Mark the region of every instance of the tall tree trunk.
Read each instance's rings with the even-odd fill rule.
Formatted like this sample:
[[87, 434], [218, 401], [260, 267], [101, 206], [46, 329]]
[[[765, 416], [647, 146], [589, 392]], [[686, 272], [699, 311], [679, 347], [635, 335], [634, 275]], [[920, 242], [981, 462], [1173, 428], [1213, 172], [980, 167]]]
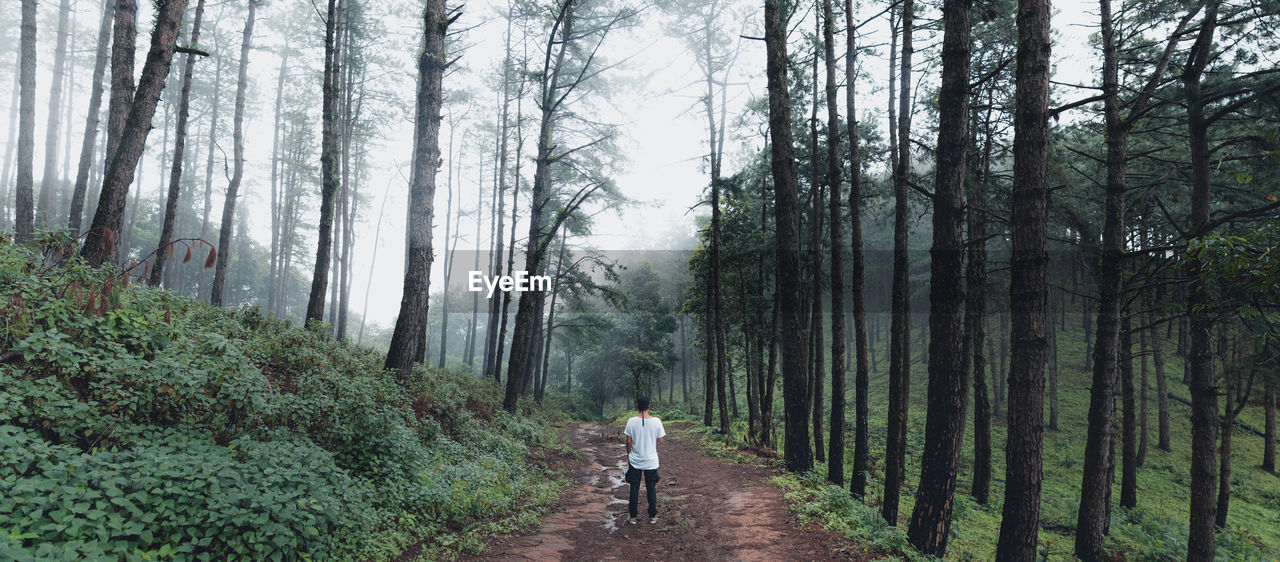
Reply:
[[[499, 123], [499, 142], [497, 158], [497, 181], [495, 186], [497, 203], [496, 214], [496, 231], [493, 241], [495, 250], [491, 256], [490, 268], [494, 276], [502, 275], [504, 271], [500, 260], [504, 252], [505, 209], [504, 209], [507, 173], [512, 62], [511, 43], [512, 14], [507, 14], [507, 29], [504, 39], [505, 56], [503, 62], [503, 73], [502, 78], [503, 90]], [[502, 358], [498, 354], [499, 327], [503, 298], [490, 298], [483, 372], [484, 377], [494, 377], [496, 383], [500, 383], [498, 364]]]
[[399, 380], [407, 380], [417, 355], [417, 346], [422, 345], [426, 328], [429, 300], [429, 277], [432, 258], [431, 237], [436, 171], [440, 157], [439, 142], [440, 111], [442, 103], [442, 79], [446, 64], [445, 36], [450, 20], [444, 0], [428, 0], [423, 11], [423, 44], [418, 56], [418, 80], [415, 119], [415, 135], [409, 206], [410, 217], [407, 260], [400, 308], [384, 368], [395, 370]]
[[[1162, 348], [1162, 338], [1158, 332], [1153, 332], [1150, 338], [1153, 368], [1155, 372], [1156, 381], [1158, 425], [1158, 441], [1157, 448], [1167, 452], [1171, 450], [1171, 440], [1168, 387]], [[1158, 302], [1163, 302], [1163, 291], [1158, 289], [1156, 298]]]
[[[189, 113], [189, 103], [195, 55], [187, 54], [183, 73], [175, 135], [175, 141], [172, 166], [161, 232], [149, 280], [150, 286], [160, 286], [163, 271], [168, 255], [172, 252], [168, 247], [172, 239], [179, 197], [185, 152], [186, 135]], [[198, 45], [201, 22], [206, 0], [198, 0], [189, 40], [192, 45]], [[273, 250], [275, 232], [273, 228]]]
[[1222, 374], [1221, 379], [1226, 384], [1223, 393], [1226, 398], [1226, 405], [1221, 424], [1221, 442], [1219, 448], [1219, 470], [1216, 503], [1215, 526], [1220, 529], [1226, 529], [1231, 490], [1231, 462], [1233, 429], [1238, 411], [1236, 403], [1242, 393], [1240, 374], [1231, 361], [1224, 327], [1219, 327], [1218, 332], [1218, 355], [1222, 364]]
[[[518, 220], [518, 208], [521, 178], [521, 160], [524, 142], [523, 131], [522, 94], [517, 94], [516, 99], [516, 145], [515, 164], [513, 176], [513, 187], [510, 237], [508, 241], [506, 271], [514, 271], [514, 262], [515, 244]], [[496, 382], [501, 383], [502, 361], [506, 344], [506, 337], [511, 299], [511, 292], [504, 292], [502, 296], [502, 304], [493, 375]]]
[[706, 66], [705, 80], [706, 90], [704, 105], [708, 123], [708, 137], [710, 168], [710, 184], [712, 199], [712, 221], [711, 268], [708, 283], [710, 301], [711, 331], [715, 346], [707, 348], [714, 350], [714, 379], [721, 431], [729, 431], [729, 419], [725, 393], [726, 355], [723, 320], [722, 289], [722, 268], [721, 257], [722, 235], [720, 201], [721, 177], [721, 144], [718, 139], [721, 129], [717, 127], [714, 103], [714, 68], [711, 47], [713, 24], [709, 16], [704, 22], [704, 42]]
[[851, 493], [860, 498], [865, 496], [868, 465], [868, 393], [869, 389], [868, 354], [864, 289], [865, 266], [863, 248], [862, 217], [862, 161], [859, 146], [860, 139], [856, 111], [857, 52], [852, 0], [845, 0], [846, 28], [846, 82], [847, 128], [849, 140], [850, 184], [849, 203], [852, 271], [850, 294], [852, 301], [855, 348], [855, 423], [854, 454], [851, 481]]
[[968, 144], [970, 41], [970, 0], [945, 0], [943, 8], [942, 82], [939, 92], [939, 125], [933, 207], [933, 244], [931, 254], [928, 367], [929, 371], [928, 402], [920, 481], [908, 531], [909, 542], [923, 553], [941, 557], [945, 554], [954, 503], [954, 496], [965, 421], [968, 383], [963, 341], [965, 296], [963, 286], [966, 156]]
[[[325, 47], [325, 59], [322, 88], [321, 199], [317, 251], [305, 319], [306, 323], [323, 321], [331, 255], [335, 200], [339, 187], [337, 152], [338, 134], [337, 127], [339, 87], [339, 39], [337, 35], [342, 25], [343, 11], [339, 5], [342, 0], [329, 0], [326, 20]], [[407, 368], [400, 370], [398, 362], [395, 367], [402, 378], [408, 375]], [[393, 368], [391, 358], [395, 351], [391, 350], [388, 356], [388, 368]], [[416, 351], [417, 344], [405, 344], [410, 349]], [[429, 3], [424, 12], [424, 19], [431, 8]], [[415, 158], [419, 148], [415, 141]], [[402, 299], [401, 309], [403, 314], [405, 303]], [[421, 335], [421, 330], [417, 330], [413, 335]], [[397, 330], [400, 324], [397, 320]]]
[[[689, 403], [688, 388], [688, 362], [689, 358], [687, 337], [686, 332], [685, 318], [682, 314], [680, 318], [681, 380], [682, 398], [684, 403], [687, 407]], [[571, 394], [572, 388], [567, 385], [567, 389]], [[572, 360], [572, 355], [567, 359]]]
[[823, 0], [823, 19], [824, 57], [826, 75], [825, 88], [827, 111], [827, 183], [829, 194], [829, 219], [831, 318], [831, 415], [829, 427], [828, 482], [843, 486], [844, 456], [845, 388], [845, 318], [843, 264], [843, 221], [840, 192], [841, 182], [840, 138], [834, 44], [834, 20], [832, 0]]
[[1120, 506], [1131, 509], [1137, 506], [1137, 429], [1136, 400], [1133, 376], [1132, 343], [1129, 318], [1126, 314], [1122, 321], [1119, 348], [1119, 372], [1121, 379], [1123, 411], [1122, 422], [1122, 465]]
[[890, 124], [897, 127], [893, 181], [895, 197], [893, 267], [890, 346], [889, 401], [885, 459], [884, 496], [881, 512], [883, 518], [892, 525], [897, 525], [900, 487], [905, 474], [905, 442], [908, 414], [910, 382], [910, 293], [907, 236], [908, 228], [908, 184], [911, 158], [910, 151], [912, 31], [914, 0], [903, 0], [901, 13], [902, 47], [899, 72], [898, 121]]
[[240, 53], [238, 77], [233, 120], [233, 158], [232, 175], [225, 195], [213, 281], [211, 285], [210, 304], [222, 307], [224, 300], [224, 288], [231, 249], [231, 236], [234, 226], [236, 203], [244, 171], [244, 150], [243, 123], [247, 81], [248, 59], [256, 16], [257, 0], [249, 0]]
[[[157, 0], [155, 22], [149, 50], [133, 101], [128, 107], [128, 116], [118, 136], [114, 151], [108, 151], [109, 162], [104, 175], [101, 194], [92, 224], [81, 251], [88, 263], [96, 267], [107, 261], [114, 252], [113, 233], [120, 230], [126, 196], [151, 127], [151, 121], [169, 69], [186, 0]], [[115, 61], [116, 55], [133, 57], [132, 43], [133, 19], [136, 15], [136, 7], [131, 0], [120, 0], [116, 10], [117, 30], [130, 35], [127, 52], [113, 53], [113, 99], [116, 93], [116, 82], [125, 80], [123, 74], [118, 75]], [[132, 72], [130, 64], [128, 70], [130, 84]], [[130, 92], [124, 92], [128, 99]]]
[[[268, 309], [273, 316], [275, 312], [277, 299], [284, 298], [278, 291], [279, 285], [278, 279], [282, 272], [279, 263], [281, 261], [280, 244], [283, 233], [281, 229], [282, 215], [279, 179], [281, 169], [283, 165], [280, 158], [280, 142], [283, 105], [283, 89], [288, 66], [290, 51], [286, 48], [281, 55], [281, 65], [278, 73], [275, 104], [271, 166], [271, 238], [268, 301]], [[376, 253], [376, 244], [373, 251]]]
[[1264, 452], [1261, 467], [1264, 471], [1274, 474], [1276, 473], [1276, 451], [1277, 439], [1276, 416], [1276, 390], [1277, 384], [1274, 376], [1265, 380], [1264, 407]]
[[[1212, 313], [1208, 311], [1211, 300], [1207, 283], [1201, 276], [1204, 266], [1199, 258], [1192, 254], [1186, 260], [1189, 347], [1186, 371], [1191, 393], [1191, 467], [1189, 533], [1187, 555], [1189, 560], [1213, 560], [1215, 553], [1215, 523], [1216, 517], [1215, 486], [1217, 479], [1216, 452], [1218, 420], [1218, 394], [1209, 339], [1214, 323]], [[1183, 91], [1187, 109], [1192, 178], [1190, 235], [1197, 238], [1206, 234], [1210, 204], [1210, 155], [1208, 143], [1208, 125], [1204, 112], [1205, 103], [1201, 96], [1201, 77], [1210, 58], [1220, 2], [1214, 1], [1207, 6], [1204, 18], [1182, 74]]]
[[1109, 514], [1108, 500], [1112, 483], [1106, 470], [1115, 460], [1110, 458], [1115, 430], [1115, 388], [1119, 362], [1122, 268], [1124, 252], [1125, 182], [1126, 136], [1127, 130], [1121, 120], [1118, 96], [1118, 57], [1114, 34], [1110, 0], [1100, 0], [1104, 60], [1103, 77], [1104, 108], [1107, 124], [1107, 174], [1102, 249], [1097, 286], [1098, 294], [1097, 327], [1092, 359], [1093, 375], [1090, 396], [1089, 421], [1075, 543], [1075, 556], [1088, 560], [1098, 560], [1102, 555], [1102, 541]]
[[778, 292], [784, 392], [785, 436], [784, 460], [789, 471], [802, 473], [813, 469], [808, 432], [808, 400], [805, 367], [808, 350], [803, 332], [803, 320], [801, 306], [798, 181], [794, 158], [786, 64], [787, 59], [784, 27], [777, 0], [765, 0], [764, 14], [769, 102], [769, 129], [771, 144], [771, 167], [774, 185]]
[[[575, 0], [564, 0], [549, 36], [541, 79], [539, 108], [541, 113], [535, 161], [534, 184], [531, 195], [530, 221], [525, 266], [528, 271], [539, 271], [544, 268], [543, 259], [547, 242], [555, 233], [555, 228], [544, 228], [546, 206], [550, 199], [553, 138], [553, 123], [560, 102], [573, 88], [561, 92], [560, 76], [566, 52], [572, 42]], [[514, 413], [520, 394], [520, 390], [525, 387], [531, 370], [530, 351], [535, 349], [534, 335], [535, 327], [541, 323], [540, 316], [544, 293], [541, 289], [524, 293], [518, 304], [508, 367], [508, 378], [504, 400], [504, 409]], [[552, 52], [554, 48], [557, 52], [552, 62]]]
[[[478, 164], [479, 174], [477, 185], [477, 205], [475, 218], [476, 226], [476, 232], [474, 240], [473, 265], [472, 271], [480, 271], [480, 240], [482, 228], [483, 186], [484, 181], [483, 162], [483, 151], [481, 151]], [[465, 348], [466, 352], [466, 363], [469, 370], [474, 371], [474, 360], [479, 313], [479, 292], [472, 291], [472, 311]]]
[[40, 192], [36, 212], [36, 224], [42, 227], [50, 227], [50, 217], [54, 212], [54, 190], [59, 180], [57, 171], [58, 143], [61, 124], [61, 112], [59, 107], [63, 100], [62, 92], [66, 61], [70, 4], [70, 0], [62, 0], [60, 4], [54, 62], [49, 97], [49, 107], [46, 126], [45, 159]]
[[[824, 366], [822, 313], [822, 234], [824, 215], [822, 206], [824, 193], [819, 162], [817, 125], [819, 98], [818, 89], [819, 45], [815, 42], [811, 68], [812, 101], [810, 119], [810, 166], [812, 174], [810, 183], [811, 197], [809, 254], [810, 258], [809, 329], [810, 355], [809, 389], [812, 395], [811, 414], [815, 460], [819, 463], [825, 462], [825, 449], [822, 436]], [[821, 34], [820, 12], [814, 10], [815, 37]]]
[[[209, 234], [209, 227], [212, 204], [212, 181], [218, 130], [221, 88], [215, 88], [213, 94], [208, 143], [206, 154], [206, 163], [204, 183], [204, 193], [202, 207], [202, 219], [199, 237], [203, 240], [207, 241]], [[202, 269], [199, 275], [198, 295], [204, 296], [208, 277]], [[218, 62], [216, 66], [214, 83], [221, 83], [224, 57], [218, 57]]]
[[33, 165], [35, 112], [36, 36], [36, 0], [22, 0], [21, 10], [19, 80], [20, 87], [19, 98], [18, 166], [15, 192], [16, 196], [15, 213], [15, 238], [18, 243], [31, 243], [34, 237]]
[[1048, 150], [1048, 92], [1050, 45], [1050, 0], [1019, 0], [1017, 19], [1018, 45], [1016, 62], [1015, 126], [1011, 237], [1010, 301], [1018, 307], [1011, 324], [1012, 353], [1008, 378], [1008, 434], [1006, 450], [1006, 491], [996, 558], [1007, 560], [1034, 560], [1037, 554], [1037, 541], [1040, 524], [1040, 497], [1042, 478], [1043, 398], [1045, 356], [1044, 311], [1048, 259], [1046, 233], [1048, 192], [1046, 182]]
[[980, 178], [972, 176], [978, 171], [973, 169], [967, 208], [969, 236], [968, 259], [966, 274], [966, 322], [968, 333], [966, 340], [970, 348], [969, 356], [974, 398], [974, 462], [971, 494], [978, 505], [985, 505], [989, 501], [992, 455], [991, 422], [992, 418], [990, 394], [987, 385], [987, 365], [985, 347], [988, 343], [986, 336], [987, 257], [986, 242], [986, 218], [980, 209], [987, 207], [986, 184], [988, 175], [992, 142], [991, 127], [991, 109], [992, 89], [988, 89], [988, 108], [984, 124], [983, 173]]

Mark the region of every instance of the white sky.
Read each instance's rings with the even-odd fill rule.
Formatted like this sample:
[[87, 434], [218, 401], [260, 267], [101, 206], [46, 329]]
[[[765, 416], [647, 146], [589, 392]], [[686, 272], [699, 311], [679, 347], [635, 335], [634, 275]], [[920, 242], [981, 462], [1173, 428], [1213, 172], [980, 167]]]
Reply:
[[[597, 216], [594, 236], [580, 243], [602, 250], [660, 249], [672, 239], [687, 239], [694, 229], [695, 213], [689, 212], [707, 182], [700, 158], [705, 152], [705, 119], [695, 107], [698, 75], [691, 56], [661, 28], [671, 20], [649, 12], [639, 27], [607, 39], [604, 56], [611, 60], [629, 60], [616, 73], [633, 79], [612, 92], [614, 111], [597, 117], [620, 125], [627, 162], [617, 181], [623, 193], [639, 204]], [[370, 321], [388, 325], [397, 314], [401, 290], [404, 220], [407, 187], [395, 165], [407, 174], [413, 123], [398, 116], [390, 121], [371, 157], [369, 177], [361, 189], [368, 197], [360, 210], [354, 266], [353, 299], [357, 307], [363, 299], [374, 245], [373, 235], [383, 191], [389, 187], [368, 308]], [[239, 211], [247, 212], [253, 237], [261, 242], [269, 239], [269, 181], [275, 80], [280, 60], [266, 48], [251, 52], [245, 181]], [[1055, 80], [1092, 84], [1092, 52], [1086, 40], [1096, 25], [1096, 3], [1071, 0], [1055, 2]], [[494, 68], [501, 56], [505, 22], [497, 17], [491, 0], [471, 0], [454, 29], [474, 26], [465, 37], [472, 45], [463, 64], [473, 72], [451, 75], [447, 90], [478, 83], [477, 73]], [[45, 0], [39, 6], [35, 173], [38, 186], [41, 178], [48, 93], [58, 0]], [[748, 99], [764, 94], [763, 44], [747, 40], [737, 65], [741, 86], [730, 94], [730, 126]], [[9, 98], [17, 59], [18, 2], [8, 2], [0, 11], [0, 97]], [[860, 87], [859, 112], [873, 109], [884, 120], [887, 48], [880, 59], [864, 56]], [[381, 43], [407, 63], [416, 51], [418, 17], [388, 17], [388, 32]], [[93, 48], [101, 3], [97, 0], [73, 0], [75, 27], [72, 45], [85, 51]], [[271, 17], [290, 4], [310, 13], [312, 4], [296, 0], [275, 0], [260, 12], [254, 46], [280, 45]], [[75, 73], [77, 108], [69, 125], [74, 134], [72, 168], [83, 129], [91, 61], [84, 57]], [[725, 171], [730, 174], [748, 152], [763, 146], [755, 130], [730, 131]], [[442, 285], [445, 177], [443, 170], [438, 179], [433, 287]], [[143, 196], [155, 198], [159, 187], [158, 158], [161, 128], [151, 131], [143, 181]], [[411, 63], [381, 79], [411, 104], [415, 77]], [[468, 170], [455, 183], [455, 202], [470, 210], [476, 203], [475, 171], [467, 161]], [[747, 20], [740, 22], [746, 34], [759, 35], [760, 1], [737, 1]], [[237, 57], [240, 21], [224, 21], [221, 26], [235, 35], [226, 53], [229, 70]], [[863, 28], [876, 34], [862, 39], [864, 44], [888, 43], [887, 19]], [[464, 216], [461, 227], [467, 235], [458, 250], [472, 250], [475, 222]], [[149, 41], [149, 29], [138, 37], [138, 72]], [[140, 2], [139, 23], [151, 22], [151, 2]], [[10, 131], [8, 104], [0, 114], [0, 133]], [[881, 11], [883, 2], [860, 7], [861, 18]], [[936, 6], [924, 6], [918, 21], [937, 18]], [[234, 80], [224, 75], [226, 100], [234, 95]], [[213, 17], [220, 2], [211, 1], [205, 18]], [[487, 250], [489, 229], [486, 223], [480, 249]], [[224, 124], [230, 126], [230, 103], [223, 107]], [[937, 81], [936, 70], [914, 79]], [[1078, 93], [1056, 91], [1059, 98], [1073, 99]], [[220, 197], [215, 196], [213, 216], [221, 206]], [[527, 232], [527, 222], [521, 222], [518, 237]], [[449, 131], [442, 130], [442, 153]], [[215, 173], [215, 195], [222, 177]], [[811, 29], [811, 14], [801, 27]], [[487, 119], [497, 109], [484, 107]]]

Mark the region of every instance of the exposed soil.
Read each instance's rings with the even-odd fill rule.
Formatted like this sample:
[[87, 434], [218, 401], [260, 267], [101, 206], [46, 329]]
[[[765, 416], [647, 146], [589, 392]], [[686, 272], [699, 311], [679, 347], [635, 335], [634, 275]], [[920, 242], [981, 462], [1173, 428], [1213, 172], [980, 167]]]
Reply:
[[658, 486], [658, 522], [650, 525], [645, 519], [646, 500], [641, 489], [638, 523], [628, 524], [627, 507], [628, 485], [622, 480], [626, 464], [621, 429], [574, 423], [563, 430], [583, 459], [563, 467], [578, 483], [543, 519], [541, 526], [522, 536], [505, 537], [491, 544], [488, 551], [473, 559], [524, 560], [805, 560], [866, 559], [867, 554], [811, 524], [803, 524], [783, 506], [779, 490], [765, 482], [770, 473], [766, 467], [735, 463], [704, 455], [693, 438], [673, 430], [659, 447], [661, 480]]

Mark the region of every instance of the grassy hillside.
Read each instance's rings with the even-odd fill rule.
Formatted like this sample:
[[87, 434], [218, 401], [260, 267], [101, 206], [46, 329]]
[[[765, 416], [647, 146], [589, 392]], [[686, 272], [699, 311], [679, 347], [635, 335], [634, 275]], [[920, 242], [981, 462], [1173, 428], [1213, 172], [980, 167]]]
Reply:
[[[871, 373], [870, 424], [871, 471], [867, 506], [850, 500], [847, 493], [823, 485], [820, 477], [795, 478], [786, 476], [779, 479], [796, 511], [821, 520], [829, 527], [885, 551], [906, 554], [905, 532], [913, 505], [923, 445], [927, 394], [927, 370], [918, 353], [913, 356], [909, 433], [907, 439], [907, 485], [902, 492], [898, 528], [884, 526], [878, 514], [881, 501], [887, 409], [887, 355], [880, 349], [881, 364]], [[1171, 399], [1171, 452], [1157, 450], [1155, 372], [1150, 373], [1150, 443], [1145, 465], [1138, 470], [1138, 509], [1114, 509], [1110, 533], [1103, 546], [1121, 559], [1185, 560], [1189, 500], [1190, 408]], [[1042, 506], [1041, 555], [1049, 559], [1071, 560], [1082, 470], [1091, 375], [1083, 370], [1084, 346], [1078, 313], [1058, 332], [1059, 362], [1060, 431], [1045, 431]], [[1280, 550], [1280, 477], [1261, 471], [1263, 439], [1237, 428], [1233, 442], [1232, 493], [1227, 529], [1218, 535], [1219, 559], [1275, 559]], [[976, 505], [968, 495], [972, 475], [972, 404], [971, 399], [947, 560], [992, 560], [999, 532], [1003, 494], [1005, 427], [1000, 419], [993, 426], [993, 477], [991, 498], [987, 506]], [[1186, 397], [1186, 387], [1180, 383], [1182, 363], [1172, 355], [1177, 341], [1164, 341], [1170, 392]], [[1255, 404], [1243, 410], [1240, 420], [1254, 427], [1262, 427], [1262, 406]], [[846, 436], [846, 471], [852, 467], [852, 427]], [[746, 434], [746, 421], [738, 422], [734, 436]], [[1112, 500], [1119, 501], [1118, 467]], [[848, 379], [848, 401], [853, 404], [852, 378]], [[774, 412], [781, 412], [781, 392]], [[1139, 373], [1135, 356], [1135, 380]]]
[[256, 309], [229, 310], [210, 307], [164, 290], [127, 285], [125, 278], [90, 269], [77, 262], [48, 266], [28, 250], [0, 241], [0, 451], [0, 559], [95, 558], [126, 559], [391, 559], [411, 547], [432, 558], [477, 545], [482, 534], [529, 522], [562, 486], [536, 463], [545, 449], [560, 446], [540, 412], [518, 417], [502, 412], [494, 386], [468, 375], [419, 369], [403, 386], [381, 370], [381, 355], [263, 317]]

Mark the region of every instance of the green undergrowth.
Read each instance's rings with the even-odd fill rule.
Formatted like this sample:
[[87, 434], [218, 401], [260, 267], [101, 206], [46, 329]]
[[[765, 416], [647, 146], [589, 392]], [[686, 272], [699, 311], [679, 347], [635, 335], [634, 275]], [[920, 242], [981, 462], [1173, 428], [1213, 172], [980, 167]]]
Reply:
[[[907, 437], [906, 484], [902, 487], [897, 526], [888, 526], [878, 517], [883, 500], [884, 453], [887, 418], [887, 363], [883, 336], [876, 351], [880, 361], [870, 372], [868, 493], [864, 502], [853, 501], [847, 492], [853, 453], [853, 380], [848, 381], [844, 490], [826, 484], [817, 476], [780, 475], [774, 482], [784, 489], [789, 508], [890, 557], [911, 558], [918, 555], [906, 545], [905, 536], [919, 476], [927, 403], [927, 371], [918, 349], [913, 349], [911, 401]], [[1102, 546], [1110, 559], [1166, 561], [1186, 559], [1190, 473], [1190, 411], [1187, 405], [1170, 399], [1171, 451], [1157, 449], [1157, 411], [1154, 369], [1149, 363], [1149, 443], [1144, 465], [1138, 470], [1138, 506], [1134, 509], [1113, 508], [1110, 531]], [[1058, 330], [1060, 428], [1044, 431], [1040, 548], [1040, 560], [1072, 560], [1088, 414], [1090, 373], [1084, 370], [1084, 347], [1080, 315], [1074, 314]], [[1276, 560], [1280, 554], [1280, 477], [1260, 470], [1263, 439], [1238, 427], [1234, 432], [1232, 456], [1232, 491], [1227, 527], [1217, 533], [1218, 560]], [[971, 498], [973, 459], [972, 412], [970, 399], [946, 560], [994, 560], [1003, 506], [1006, 429], [999, 418], [992, 426], [993, 458], [990, 500], [983, 506]], [[757, 457], [743, 440], [748, 428], [744, 420], [734, 421], [728, 436], [713, 433], [701, 423], [701, 415], [688, 416], [709, 454], [741, 462]], [[1176, 354], [1176, 337], [1162, 340], [1170, 392], [1186, 398], [1186, 386], [1181, 384], [1182, 360]], [[1241, 412], [1240, 420], [1254, 427], [1263, 427], [1262, 408], [1256, 401]], [[1121, 483], [1117, 472], [1111, 498], [1118, 505]], [[776, 419], [777, 451], [781, 452], [782, 419]], [[1134, 356], [1135, 384], [1140, 374], [1140, 357]], [[781, 414], [782, 398], [777, 392], [774, 413]], [[1049, 406], [1046, 386], [1045, 414], [1047, 423]], [[826, 463], [815, 463], [825, 476]]]
[[413, 545], [431, 560], [479, 549], [485, 536], [532, 523], [565, 486], [541, 462], [549, 451], [564, 448], [541, 409], [511, 415], [500, 409], [500, 395], [492, 383], [467, 374], [419, 368], [404, 382], [383, 371], [381, 354], [264, 317], [256, 308], [225, 309], [208, 306], [165, 290], [137, 286], [113, 268], [91, 269], [75, 258], [47, 265], [65, 247], [46, 245], [46, 258], [0, 239], [0, 445], [0, 559], [392, 559]]

